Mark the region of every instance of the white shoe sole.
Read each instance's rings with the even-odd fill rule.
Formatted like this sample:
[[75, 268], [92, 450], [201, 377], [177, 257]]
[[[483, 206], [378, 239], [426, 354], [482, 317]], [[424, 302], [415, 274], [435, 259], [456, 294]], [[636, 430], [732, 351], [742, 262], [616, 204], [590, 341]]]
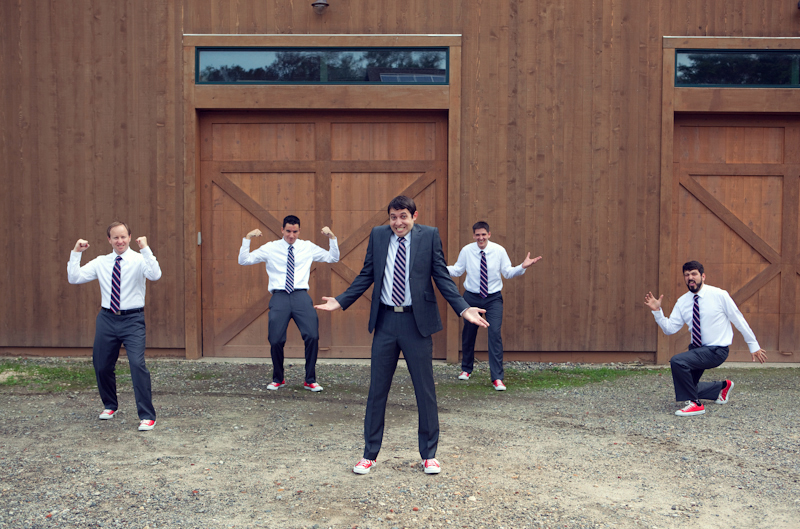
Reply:
[[735, 385], [733, 381], [731, 381], [731, 385], [724, 400], [718, 398], [715, 402], [718, 404], [723, 405], [721, 404], [726, 404], [730, 399], [731, 392]]
[[426, 474], [437, 474], [441, 472], [441, 468], [439, 467], [428, 467], [423, 469]]
[[154, 421], [154, 424], [150, 426], [142, 425], [141, 424], [138, 428], [139, 431], [149, 431], [153, 430], [156, 424]]
[[113, 415], [105, 415], [101, 414], [99, 417], [100, 420], [109, 420], [113, 419], [116, 415], [116, 413]]
[[267, 390], [276, 391], [282, 387], [284, 386], [276, 386], [268, 385], [267, 388]]
[[323, 391], [324, 388], [320, 386], [313, 388], [305, 386], [304, 385], [304, 389], [314, 392], [318, 392]]
[[353, 472], [360, 475], [364, 475], [369, 473], [371, 469], [371, 468], [375, 466], [375, 464], [374, 463], [371, 467], [367, 468], [359, 467], [357, 466], [353, 468]]
[[461, 380], [468, 381], [469, 379], [469, 377], [462, 376], [458, 376], [458, 379]]
[[675, 413], [676, 416], [692, 416], [701, 415], [705, 413], [705, 410], [698, 411], [692, 412], [684, 412], [681, 410], [677, 410]]

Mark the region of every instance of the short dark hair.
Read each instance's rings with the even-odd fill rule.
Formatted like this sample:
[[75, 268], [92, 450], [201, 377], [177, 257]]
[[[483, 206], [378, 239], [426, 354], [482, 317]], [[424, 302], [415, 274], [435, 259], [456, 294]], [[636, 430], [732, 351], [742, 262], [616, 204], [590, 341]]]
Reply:
[[473, 233], [478, 230], [480, 229], [484, 229], [488, 232], [490, 232], [490, 228], [488, 223], [484, 221], [477, 221], [472, 227]]
[[282, 228], [285, 228], [287, 224], [296, 225], [300, 228], [300, 220], [297, 216], [293, 215], [287, 215], [283, 220]]
[[126, 229], [129, 237], [131, 233], [130, 229], [127, 224], [122, 222], [116, 221], [114, 221], [108, 226], [107, 231], [107, 237], [110, 238], [110, 231], [114, 228], [118, 226], [124, 226]]
[[399, 211], [407, 209], [412, 216], [416, 211], [416, 206], [414, 200], [410, 197], [401, 195], [396, 197], [392, 199], [387, 208], [387, 214], [393, 209]]
[[704, 269], [703, 265], [699, 262], [694, 260], [685, 263], [682, 268], [684, 273], [688, 271], [697, 270], [701, 275], [704, 274]]

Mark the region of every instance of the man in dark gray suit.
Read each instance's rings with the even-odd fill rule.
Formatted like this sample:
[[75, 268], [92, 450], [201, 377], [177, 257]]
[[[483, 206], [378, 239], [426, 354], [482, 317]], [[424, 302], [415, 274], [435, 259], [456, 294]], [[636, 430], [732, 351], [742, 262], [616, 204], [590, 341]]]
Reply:
[[322, 297], [325, 303], [314, 308], [330, 311], [348, 308], [374, 283], [368, 330], [374, 333], [371, 356], [371, 379], [364, 424], [365, 446], [363, 457], [352, 470], [357, 474], [367, 474], [374, 465], [382, 443], [386, 403], [400, 352], [404, 354], [415, 392], [419, 414], [418, 441], [424, 471], [432, 475], [442, 470], [435, 457], [439, 433], [438, 413], [432, 367], [432, 334], [443, 329], [433, 287], [433, 282], [453, 309], [466, 320], [482, 327], [489, 327], [482, 315], [485, 310], [469, 306], [460, 295], [447, 270], [438, 229], [414, 224], [418, 215], [414, 201], [407, 196], [397, 196], [389, 203], [388, 210], [390, 223], [372, 229], [362, 270], [347, 290], [336, 298]]

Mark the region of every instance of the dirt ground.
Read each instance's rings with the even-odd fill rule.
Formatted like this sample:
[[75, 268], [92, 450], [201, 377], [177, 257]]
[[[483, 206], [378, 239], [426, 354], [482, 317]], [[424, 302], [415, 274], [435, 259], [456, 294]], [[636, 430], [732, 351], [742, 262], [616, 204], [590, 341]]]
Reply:
[[[438, 456], [443, 472], [427, 476], [421, 469], [416, 437], [417, 416], [412, 384], [403, 364], [398, 369], [390, 397], [383, 448], [373, 471], [362, 477], [351, 472], [362, 453], [363, 414], [369, 377], [369, 365], [319, 362], [317, 370], [323, 393], [302, 391], [302, 364], [287, 367], [287, 386], [275, 392], [265, 390], [272, 377], [270, 364], [220, 363], [150, 360], [158, 422], [153, 432], [139, 432], [129, 377], [119, 379], [120, 413], [114, 421], [97, 420], [102, 407], [95, 389], [50, 393], [0, 386], [0, 528], [88, 527], [307, 528], [527, 527], [704, 528], [800, 528], [800, 392], [797, 381], [800, 369], [719, 368], [710, 378], [730, 378], [736, 382], [729, 405], [706, 404], [707, 414], [691, 418], [676, 417], [669, 369], [578, 387], [537, 390], [514, 386], [513, 366], [507, 366], [508, 392], [494, 392], [484, 363], [468, 382], [457, 381], [457, 366], [435, 365], [441, 432]], [[515, 369], [540, 370], [550, 367], [525, 364]]]

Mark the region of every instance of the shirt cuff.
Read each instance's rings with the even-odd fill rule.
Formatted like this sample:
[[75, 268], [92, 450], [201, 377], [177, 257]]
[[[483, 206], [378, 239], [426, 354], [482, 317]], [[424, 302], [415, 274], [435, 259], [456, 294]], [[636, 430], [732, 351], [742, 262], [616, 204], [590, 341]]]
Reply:
[[458, 315], [461, 317], [463, 317], [463, 314], [471, 307], [469, 307], [465, 309]]

